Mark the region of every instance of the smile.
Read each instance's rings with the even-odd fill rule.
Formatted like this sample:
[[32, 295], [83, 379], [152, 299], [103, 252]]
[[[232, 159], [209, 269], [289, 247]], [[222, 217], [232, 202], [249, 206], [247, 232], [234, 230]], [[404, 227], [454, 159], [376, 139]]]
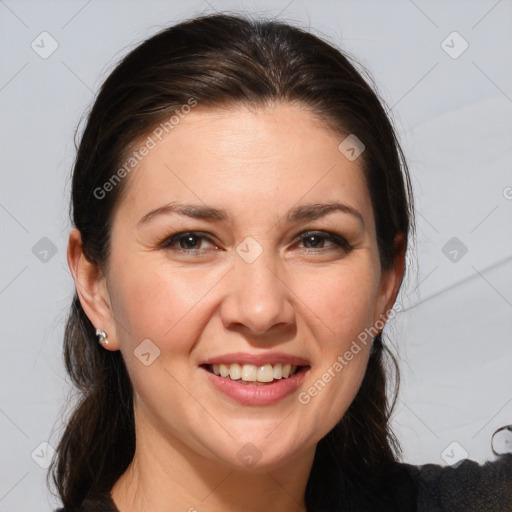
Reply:
[[[222, 365], [226, 376], [222, 377], [220, 373], [221, 364], [216, 364], [219, 374], [215, 374], [213, 365], [203, 365], [199, 367], [212, 386], [214, 390], [243, 405], [250, 406], [262, 406], [275, 404], [297, 392], [311, 366], [294, 366], [292, 375], [292, 365], [286, 364], [279, 367], [280, 363], [274, 365], [268, 364], [259, 367], [252, 365], [233, 363], [229, 365]], [[254, 378], [255, 371], [257, 380], [259, 373], [263, 367], [263, 378], [270, 378], [269, 366], [272, 372], [272, 380], [262, 382], [255, 380], [243, 380], [244, 368], [246, 378]], [[237, 380], [230, 376], [232, 368], [234, 376], [240, 375]], [[279, 371], [283, 372], [281, 378], [279, 378]], [[283, 376], [289, 371], [288, 377]], [[274, 372], [278, 377], [274, 377]]]
[[216, 364], [208, 365], [208, 370], [218, 376], [224, 378], [228, 378], [235, 381], [240, 380], [247, 383], [252, 383], [265, 384], [273, 382], [275, 380], [286, 379], [295, 374], [300, 367], [296, 365], [278, 363], [272, 364], [266, 364], [259, 366], [251, 364], [237, 364], [239, 363], [225, 364]]
[[305, 378], [311, 368], [311, 362], [303, 357], [283, 352], [273, 351], [258, 353], [237, 352], [221, 354], [198, 361], [198, 367], [202, 374], [212, 386], [214, 390], [243, 405], [269, 405], [274, 404], [297, 392]]

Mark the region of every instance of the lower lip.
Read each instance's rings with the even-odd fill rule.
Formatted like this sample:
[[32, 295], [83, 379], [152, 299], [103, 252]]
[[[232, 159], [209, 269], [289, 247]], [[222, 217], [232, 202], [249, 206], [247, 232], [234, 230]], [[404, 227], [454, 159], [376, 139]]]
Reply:
[[238, 381], [232, 380], [228, 377], [221, 377], [214, 374], [204, 368], [200, 368], [206, 373], [207, 377], [210, 381], [217, 389], [241, 404], [248, 405], [269, 405], [274, 404], [294, 393], [298, 389], [310, 367], [306, 367], [289, 378], [277, 380], [276, 381], [262, 386], [260, 385], [242, 384]]

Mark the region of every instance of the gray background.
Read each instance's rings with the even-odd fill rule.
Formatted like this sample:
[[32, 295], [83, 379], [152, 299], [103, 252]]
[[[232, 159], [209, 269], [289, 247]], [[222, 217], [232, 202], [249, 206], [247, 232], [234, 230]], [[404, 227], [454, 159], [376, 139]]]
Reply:
[[[512, 5], [510, 1], [287, 1], [124, 1], [28, 1], [0, 0], [0, 62], [1, 156], [0, 220], [1, 228], [0, 302], [2, 337], [0, 416], [1, 448], [0, 511], [48, 511], [58, 505], [45, 486], [45, 466], [53, 452], [44, 443], [55, 444], [66, 413], [63, 408], [70, 386], [63, 370], [61, 352], [64, 324], [74, 287], [67, 265], [69, 175], [74, 156], [73, 135], [76, 125], [115, 62], [134, 45], [165, 26], [201, 12], [246, 11], [300, 23], [348, 51], [369, 68], [398, 128], [412, 173], [417, 203], [418, 237], [407, 282], [400, 299], [407, 309], [386, 330], [401, 356], [402, 390], [393, 423], [403, 445], [406, 462], [452, 464], [465, 455], [477, 461], [493, 460], [489, 439], [495, 428], [512, 422], [512, 350], [510, 343], [512, 316], [512, 251], [511, 224], [512, 202], [512, 29]], [[59, 47], [43, 59], [54, 43]]]

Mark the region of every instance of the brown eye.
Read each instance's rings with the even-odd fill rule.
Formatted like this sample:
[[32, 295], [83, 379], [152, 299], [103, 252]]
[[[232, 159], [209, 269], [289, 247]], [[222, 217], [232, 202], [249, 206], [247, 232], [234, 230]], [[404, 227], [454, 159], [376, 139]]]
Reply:
[[192, 253], [196, 253], [202, 251], [204, 241], [208, 241], [214, 245], [212, 240], [204, 234], [196, 232], [185, 232], [183, 233], [178, 233], [166, 238], [160, 245], [160, 247], [173, 250]]
[[327, 232], [308, 232], [300, 235], [300, 241], [304, 244], [305, 248], [309, 250], [313, 249], [329, 249], [329, 246], [325, 247], [326, 241], [338, 247], [348, 251], [352, 248], [344, 238], [337, 235], [333, 233]]
[[196, 235], [185, 235], [179, 238], [178, 239], [180, 248], [187, 249], [197, 249], [200, 244], [201, 237]]

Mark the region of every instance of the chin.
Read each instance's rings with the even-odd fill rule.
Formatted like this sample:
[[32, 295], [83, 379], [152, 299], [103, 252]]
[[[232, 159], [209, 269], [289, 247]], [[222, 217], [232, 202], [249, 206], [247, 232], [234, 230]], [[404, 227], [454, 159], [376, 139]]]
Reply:
[[293, 444], [285, 442], [277, 435], [274, 440], [270, 441], [267, 433], [257, 433], [252, 437], [245, 435], [243, 440], [239, 442], [233, 443], [235, 450], [222, 458], [230, 465], [236, 467], [237, 470], [244, 470], [256, 474], [277, 470], [284, 467], [289, 468], [290, 460], [299, 456], [299, 452], [307, 449], [307, 446], [297, 446], [297, 441], [295, 437]]

